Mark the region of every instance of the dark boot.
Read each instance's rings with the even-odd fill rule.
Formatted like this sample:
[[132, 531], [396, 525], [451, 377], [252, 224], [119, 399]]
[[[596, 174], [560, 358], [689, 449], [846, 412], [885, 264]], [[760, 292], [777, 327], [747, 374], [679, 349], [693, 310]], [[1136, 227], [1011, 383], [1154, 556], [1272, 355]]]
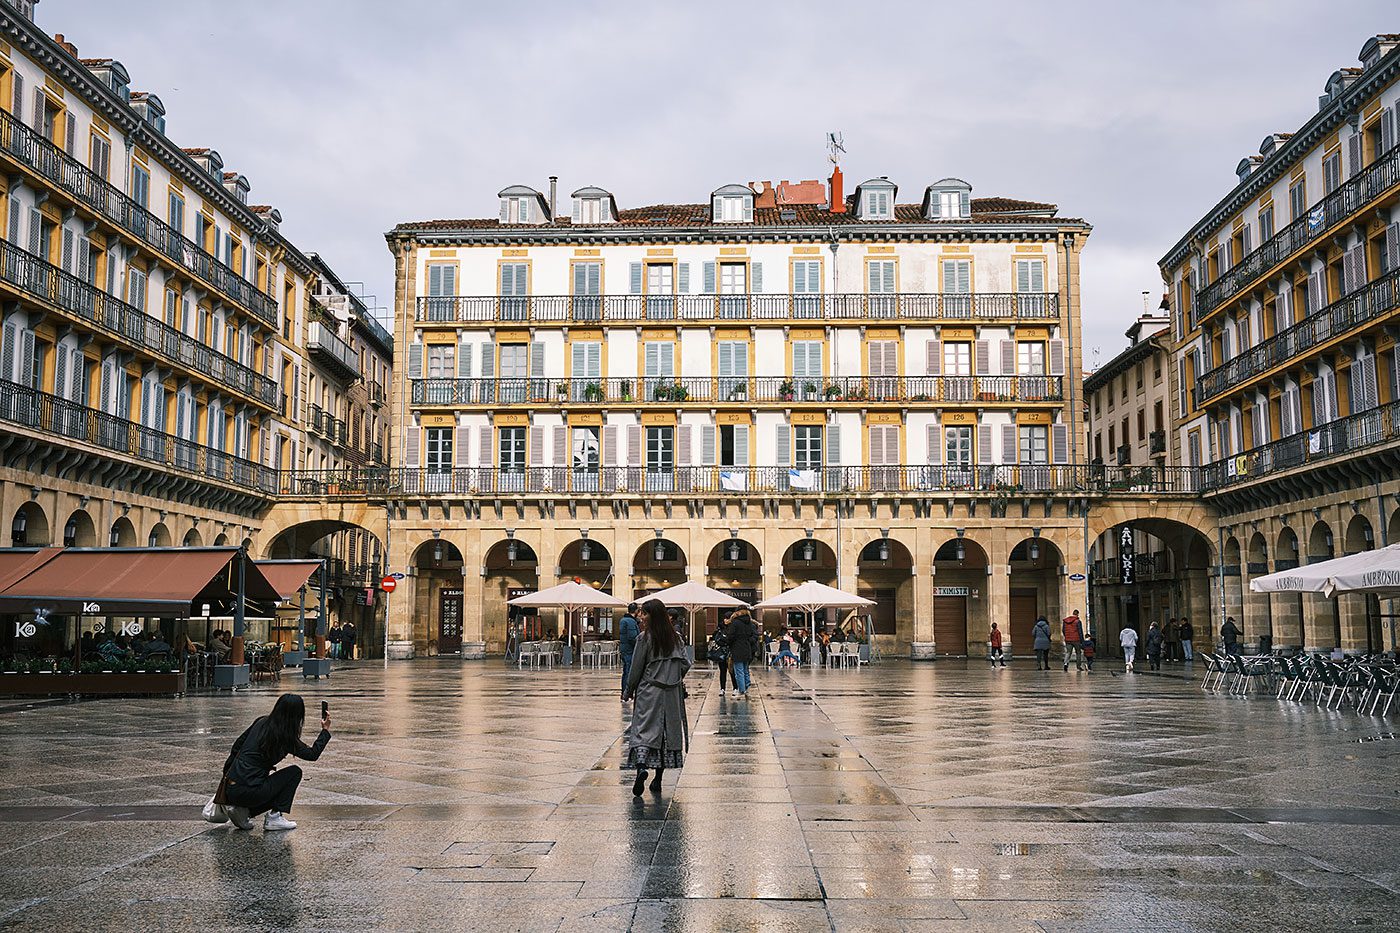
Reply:
[[[658, 768], [649, 786], [651, 792], [660, 792], [662, 781], [662, 777], [664, 773], [664, 768]], [[640, 788], [636, 791], [640, 795]]]
[[632, 790], [634, 796], [642, 796], [643, 788], [647, 777], [647, 770], [639, 768], [637, 771]]

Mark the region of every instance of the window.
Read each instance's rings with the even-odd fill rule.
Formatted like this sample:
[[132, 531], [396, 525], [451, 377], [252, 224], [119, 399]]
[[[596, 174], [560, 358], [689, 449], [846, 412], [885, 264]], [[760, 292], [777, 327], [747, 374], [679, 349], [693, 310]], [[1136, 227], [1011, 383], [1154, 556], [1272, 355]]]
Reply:
[[795, 398], [802, 400], [817, 400], [822, 396], [823, 364], [822, 342], [818, 340], [799, 340], [792, 343], [792, 387]]
[[525, 263], [501, 263], [500, 271], [501, 320], [523, 321], [528, 319], [528, 299], [529, 265]]
[[526, 196], [503, 198], [501, 213], [501, 223], [533, 223], [533, 198]]
[[572, 361], [571, 372], [572, 397], [574, 401], [601, 402], [605, 397], [601, 375], [601, 343], [597, 341], [576, 341], [571, 344]]
[[90, 138], [89, 168], [104, 181], [109, 179], [111, 146], [108, 140], [93, 133]]
[[969, 470], [972, 464], [973, 438], [973, 430], [971, 426], [952, 426], [944, 428], [945, 438], [945, 461], [949, 468], [964, 470]]
[[955, 218], [963, 216], [962, 202], [963, 198], [960, 192], [954, 191], [944, 191], [938, 193], [939, 205], [939, 216], [946, 218]]
[[811, 470], [820, 468], [823, 464], [822, 453], [822, 425], [799, 425], [795, 427], [794, 450], [794, 467], [799, 470]]
[[1138, 364], [1135, 368], [1136, 389], [1141, 390], [1144, 386], [1145, 370], [1145, 364]]
[[173, 230], [182, 235], [184, 231], [184, 200], [172, 190], [169, 194], [168, 221], [169, 225]]
[[668, 341], [658, 341], [643, 343], [643, 357], [645, 382], [644, 389], [646, 398], [650, 400], [664, 400], [675, 384], [675, 343]]
[[502, 489], [522, 489], [526, 463], [526, 428], [523, 426], [501, 427], [498, 434], [498, 465], [501, 476], [499, 484]]
[[745, 467], [749, 465], [748, 443], [749, 425], [721, 425], [718, 430], [719, 438], [719, 465], [729, 467]]
[[747, 342], [722, 340], [717, 343], [718, 383], [718, 401], [744, 401], [747, 395], [749, 354]]
[[864, 214], [865, 219], [889, 219], [891, 215], [891, 192], [887, 190], [865, 191]]
[[453, 427], [431, 427], [426, 429], [426, 469], [431, 474], [442, 474], [450, 472], [453, 464]]
[[1021, 464], [1048, 464], [1048, 427], [1043, 425], [1024, 425], [1019, 427], [1019, 455]]
[[147, 280], [145, 271], [132, 266], [128, 271], [128, 286], [127, 303], [142, 311], [146, 311], [146, 288]]
[[894, 296], [897, 288], [897, 273], [896, 260], [872, 260], [867, 262], [867, 293], [871, 296], [868, 300], [868, 316], [878, 318], [894, 318], [897, 311], [897, 300]]
[[727, 318], [742, 318], [747, 316], [748, 267], [746, 263], [726, 262], [719, 265], [720, 316]]
[[499, 365], [500, 395], [503, 402], [512, 403], [520, 403], [526, 400], [529, 374], [528, 359], [528, 345], [520, 342], [515, 344], [500, 344], [499, 349]]
[[654, 320], [671, 320], [675, 318], [674, 291], [674, 266], [669, 263], [647, 263], [645, 269], [646, 305], [646, 318]]
[[1290, 187], [1289, 192], [1291, 215], [1291, 219], [1295, 221], [1303, 217], [1307, 211], [1306, 188], [1306, 177], [1300, 177], [1298, 181]]
[[1045, 263], [1041, 260], [1016, 260], [1016, 290], [1020, 293], [1039, 293], [1045, 291]]
[[972, 313], [971, 282], [971, 259], [942, 260], [942, 302], [945, 316], [954, 317], [970, 317]]
[[1259, 210], [1258, 221], [1260, 240], [1261, 244], [1271, 238], [1274, 234], [1274, 210], [1271, 204]]
[[[1046, 374], [1045, 357], [1045, 346], [1044, 342], [1020, 341], [1017, 345], [1017, 374], [1024, 376], [1042, 376]], [[1126, 396], [1126, 378], [1123, 385]]]
[[749, 221], [753, 218], [749, 198], [742, 196], [723, 196], [716, 199], [717, 205], [716, 222], [731, 222], [735, 223]]
[[645, 460], [647, 476], [647, 489], [671, 489], [674, 466], [674, 428], [670, 426], [651, 426], [646, 428], [645, 441]]
[[1323, 158], [1324, 194], [1331, 194], [1341, 183], [1341, 161], [1340, 150], [1331, 153]]
[[974, 382], [972, 378], [972, 343], [968, 341], [950, 341], [943, 344], [942, 372], [944, 376], [943, 385], [943, 398], [950, 401], [970, 401], [974, 394]]
[[595, 426], [573, 427], [571, 452], [572, 468], [574, 472], [573, 481], [573, 489], [593, 492], [598, 489], [598, 477], [600, 462], [600, 426]]
[[573, 317], [577, 320], [599, 320], [601, 316], [601, 276], [602, 266], [601, 262], [578, 262], [573, 265]]
[[1145, 409], [1139, 409], [1137, 416], [1137, 436], [1139, 442], [1146, 440], [1146, 413]]
[[604, 204], [604, 199], [593, 197], [579, 199], [578, 222], [586, 224], [594, 224], [603, 222], [607, 219]]
[[821, 262], [817, 260], [800, 260], [792, 262], [792, 290], [794, 297], [794, 317], [814, 319], [821, 317], [821, 300], [819, 296], [821, 292]]
[[[426, 347], [427, 364], [426, 375], [429, 380], [447, 380], [455, 377], [455, 357], [456, 345], [450, 344], [431, 344]], [[448, 385], [429, 386], [429, 396], [426, 400], [430, 403], [445, 403], [451, 400], [452, 387]]]
[[456, 294], [457, 265], [450, 263], [429, 263], [426, 268], [428, 281], [427, 320], [434, 321], [452, 321], [455, 317], [453, 298]]

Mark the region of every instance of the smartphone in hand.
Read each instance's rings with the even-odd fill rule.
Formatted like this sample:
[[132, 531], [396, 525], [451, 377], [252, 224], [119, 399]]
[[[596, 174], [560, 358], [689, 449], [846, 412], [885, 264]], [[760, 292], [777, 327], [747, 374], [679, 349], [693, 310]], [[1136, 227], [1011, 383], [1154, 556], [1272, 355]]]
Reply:
[[321, 715], [322, 719], [328, 718], [328, 702], [325, 700], [321, 700]]

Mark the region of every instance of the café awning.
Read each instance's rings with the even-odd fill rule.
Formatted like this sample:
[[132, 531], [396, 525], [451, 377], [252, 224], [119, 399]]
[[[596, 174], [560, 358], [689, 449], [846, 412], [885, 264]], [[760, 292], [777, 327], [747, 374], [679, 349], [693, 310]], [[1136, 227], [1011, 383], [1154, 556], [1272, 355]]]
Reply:
[[[227, 614], [236, 600], [238, 547], [183, 548], [47, 548], [36, 552], [26, 551], [30, 558], [20, 563], [0, 550], [0, 612], [28, 614], [43, 608], [54, 614], [79, 614], [97, 616], [142, 615], [176, 617], [200, 616], [206, 603], [212, 614]], [[248, 603], [272, 606], [282, 597], [251, 560], [244, 573], [245, 598]]]
[[294, 600], [312, 577], [320, 571], [323, 562], [319, 560], [262, 560], [253, 562], [263, 576], [272, 586], [284, 601]]
[[1277, 592], [1318, 593], [1328, 597], [1351, 592], [1374, 593], [1381, 596], [1400, 596], [1400, 543], [1378, 549], [1360, 552], [1264, 575], [1250, 581], [1250, 591], [1261, 593]]

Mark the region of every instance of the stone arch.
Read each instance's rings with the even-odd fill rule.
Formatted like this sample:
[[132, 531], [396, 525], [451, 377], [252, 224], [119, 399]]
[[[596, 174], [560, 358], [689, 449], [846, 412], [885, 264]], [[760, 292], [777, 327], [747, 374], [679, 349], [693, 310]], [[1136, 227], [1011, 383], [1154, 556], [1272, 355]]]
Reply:
[[159, 547], [163, 548], [171, 546], [172, 538], [169, 530], [164, 522], [157, 522], [152, 527], [147, 536], [146, 546], [151, 547]]
[[63, 546], [89, 548], [98, 546], [97, 534], [95, 524], [90, 514], [85, 509], [77, 509], [69, 517], [65, 523], [63, 535]]
[[1375, 545], [1375, 539], [1371, 524], [1365, 515], [1356, 514], [1348, 521], [1344, 543], [1345, 554], [1354, 554], [1373, 549]]
[[23, 547], [48, 546], [51, 542], [50, 524], [46, 513], [37, 502], [29, 501], [19, 506], [12, 519], [10, 530], [10, 546]]
[[213, 544], [214, 546], [223, 547], [229, 545], [229, 536], [225, 533], [220, 533], [215, 538]]
[[683, 582], [687, 579], [688, 557], [684, 549], [675, 540], [663, 536], [644, 541], [635, 551], [631, 563], [634, 591], [633, 595], [639, 595], [644, 591], [662, 589]]
[[1009, 601], [1003, 635], [1004, 644], [1008, 640], [1018, 655], [1028, 653], [1033, 642], [1032, 629], [1037, 618], [1042, 615], [1051, 620], [1066, 616], [1062, 593], [1065, 556], [1060, 546], [1051, 538], [1035, 535], [1017, 541], [1008, 553], [1007, 566], [1009, 571], [1008, 588]]
[[[513, 651], [519, 642], [539, 640], [542, 636], [539, 612], [508, 606], [508, 600], [524, 591], [535, 591], [541, 588], [540, 559], [534, 546], [518, 535], [499, 539], [487, 546], [483, 559], [482, 588], [482, 614], [486, 653]], [[452, 647], [439, 643], [439, 652], [450, 653]]]
[[1290, 527], [1284, 526], [1278, 534], [1275, 551], [1275, 570], [1284, 569], [1278, 566], [1278, 561], [1290, 561], [1297, 562], [1301, 561], [1302, 553], [1297, 533]]
[[112, 547], [137, 547], [137, 535], [134, 525], [127, 516], [121, 516], [114, 521], [110, 530], [108, 542]]
[[584, 583], [600, 582], [610, 582], [616, 572], [613, 554], [603, 542], [589, 538], [581, 538], [570, 542], [560, 550], [558, 567], [561, 580], [571, 580], [577, 578]]
[[876, 602], [868, 614], [874, 636], [896, 655], [908, 655], [914, 638], [913, 620], [916, 616], [914, 562], [911, 547], [896, 537], [881, 536], [868, 541], [856, 554], [856, 593]]
[[1247, 553], [1247, 562], [1251, 576], [1267, 573], [1267, 564], [1268, 560], [1266, 539], [1262, 533], [1256, 531], [1250, 538]]
[[[1089, 548], [1092, 579], [1090, 625], [1097, 638], [1099, 650], [1107, 656], [1120, 655], [1120, 632], [1131, 628], [1143, 638], [1153, 620], [1164, 626], [1170, 619], [1190, 619], [1199, 639], [1211, 631], [1220, 606], [1219, 565], [1222, 554], [1214, 517], [1203, 508], [1173, 502], [1156, 511], [1135, 505], [1102, 510], [1124, 518], [1123, 524], [1099, 531]], [[1229, 612], [1240, 618], [1241, 582], [1237, 572], [1226, 581], [1226, 594], [1233, 591], [1235, 598]], [[1130, 532], [1131, 553], [1125, 549], [1124, 533]], [[1234, 566], [1238, 567], [1239, 544], [1234, 542]], [[1100, 524], [1091, 519], [1091, 531]]]
[[[836, 554], [831, 545], [816, 537], [798, 539], [784, 548], [781, 564], [784, 588], [811, 580], [835, 586], [838, 567]], [[764, 594], [770, 596], [777, 594]]]
[[203, 539], [199, 531], [195, 527], [188, 530], [183, 539], [183, 547], [201, 547]]
[[423, 541], [415, 548], [411, 560], [411, 565], [418, 570], [441, 569], [455, 564], [460, 567], [463, 563], [463, 557], [459, 548], [449, 540], [439, 537]]
[[1335, 554], [1335, 539], [1330, 525], [1324, 520], [1317, 520], [1309, 530], [1307, 555], [1309, 564], [1332, 558]]

